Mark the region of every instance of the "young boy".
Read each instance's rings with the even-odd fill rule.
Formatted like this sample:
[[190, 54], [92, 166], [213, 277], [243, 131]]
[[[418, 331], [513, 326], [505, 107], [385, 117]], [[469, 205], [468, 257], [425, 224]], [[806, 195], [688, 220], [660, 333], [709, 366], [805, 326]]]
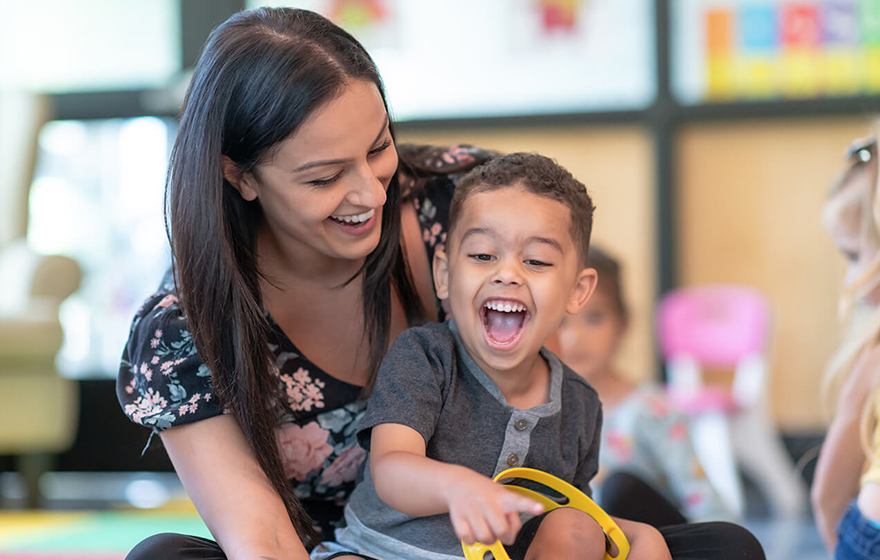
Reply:
[[[603, 558], [606, 540], [597, 522], [581, 511], [563, 507], [541, 517], [542, 506], [493, 482], [490, 477], [510, 467], [530, 467], [549, 472], [590, 493], [589, 482], [597, 470], [602, 410], [596, 391], [543, 347], [566, 313], [574, 314], [586, 303], [596, 284], [596, 272], [585, 267], [594, 207], [584, 186], [550, 159], [532, 154], [512, 154], [492, 160], [461, 178], [452, 201], [446, 252], [435, 253], [434, 278], [438, 298], [448, 301], [453, 321], [409, 329], [398, 337], [383, 362], [357, 436], [370, 453], [365, 474], [346, 507], [346, 528], [336, 531], [339, 545], [384, 560], [402, 559], [443, 560], [462, 557], [461, 543], [502, 541], [513, 558]], [[630, 559], [647, 553], [669, 557], [661, 535], [646, 526], [624, 522], [620, 525], [632, 543]], [[519, 512], [537, 516], [521, 530]]]

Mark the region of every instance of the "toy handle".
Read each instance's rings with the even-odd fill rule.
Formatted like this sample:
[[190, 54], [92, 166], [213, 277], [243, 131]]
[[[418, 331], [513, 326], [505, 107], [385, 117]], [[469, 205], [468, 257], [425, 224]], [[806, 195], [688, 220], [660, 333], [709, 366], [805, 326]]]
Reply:
[[[614, 542], [618, 549], [618, 556], [612, 556], [607, 551], [604, 558], [608, 560], [625, 560], [630, 549], [629, 543], [622, 531], [606, 512], [599, 507], [592, 499], [575, 487], [553, 475], [539, 470], [521, 467], [504, 470], [494, 478], [495, 483], [508, 478], [518, 478], [536, 482], [566, 497], [569, 502], [564, 506], [575, 508], [585, 512], [598, 522], [609, 539]], [[461, 544], [467, 560], [483, 560], [486, 552], [491, 552], [496, 560], [511, 560], [499, 540], [489, 546], [479, 542], [472, 545]], [[542, 493], [514, 485], [505, 485], [508, 489], [541, 503], [545, 508], [546, 512], [563, 506]]]

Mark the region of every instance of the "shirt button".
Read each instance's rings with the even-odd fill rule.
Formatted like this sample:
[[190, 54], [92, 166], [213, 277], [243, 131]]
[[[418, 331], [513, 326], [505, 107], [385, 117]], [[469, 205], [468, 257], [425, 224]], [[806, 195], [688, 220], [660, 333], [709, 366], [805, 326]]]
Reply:
[[521, 431], [525, 430], [528, 426], [528, 422], [524, 419], [517, 419], [514, 425], [516, 430]]
[[518, 463], [519, 462], [519, 458], [517, 454], [512, 454], [508, 457], [507, 462], [507, 464], [511, 467], [515, 467]]

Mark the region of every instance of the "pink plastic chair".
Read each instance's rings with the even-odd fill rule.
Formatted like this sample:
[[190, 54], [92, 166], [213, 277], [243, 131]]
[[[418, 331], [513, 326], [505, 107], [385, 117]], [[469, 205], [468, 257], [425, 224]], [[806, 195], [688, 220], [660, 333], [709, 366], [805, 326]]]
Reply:
[[[676, 290], [663, 297], [658, 308], [657, 323], [659, 346], [668, 371], [668, 390], [671, 400], [691, 417], [691, 429], [695, 449], [709, 479], [734, 513], [741, 516], [744, 512], [744, 497], [737, 467], [742, 467], [757, 484], [767, 498], [772, 512], [783, 517], [802, 514], [806, 500], [806, 490], [791, 461], [770, 418], [767, 402], [767, 359], [771, 328], [769, 303], [760, 292], [750, 287], [735, 285], [706, 285]], [[703, 381], [703, 370], [735, 370], [732, 386], [706, 386]]]

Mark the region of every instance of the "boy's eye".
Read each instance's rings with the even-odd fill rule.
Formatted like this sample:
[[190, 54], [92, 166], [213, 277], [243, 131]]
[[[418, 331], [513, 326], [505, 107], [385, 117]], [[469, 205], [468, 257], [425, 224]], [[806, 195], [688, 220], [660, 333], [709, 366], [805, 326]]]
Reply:
[[545, 262], [534, 259], [529, 259], [525, 261], [524, 262], [528, 265], [538, 267], [546, 267], [553, 266], [549, 263]]
[[333, 176], [325, 179], [319, 179], [308, 181], [308, 184], [319, 186], [325, 186], [330, 184], [334, 182], [342, 175], [342, 170]]
[[475, 259], [475, 260], [484, 262], [488, 262], [494, 259], [495, 258], [491, 255], [482, 253], [477, 253], [479, 254], [473, 254], [469, 255], [470, 257]]

